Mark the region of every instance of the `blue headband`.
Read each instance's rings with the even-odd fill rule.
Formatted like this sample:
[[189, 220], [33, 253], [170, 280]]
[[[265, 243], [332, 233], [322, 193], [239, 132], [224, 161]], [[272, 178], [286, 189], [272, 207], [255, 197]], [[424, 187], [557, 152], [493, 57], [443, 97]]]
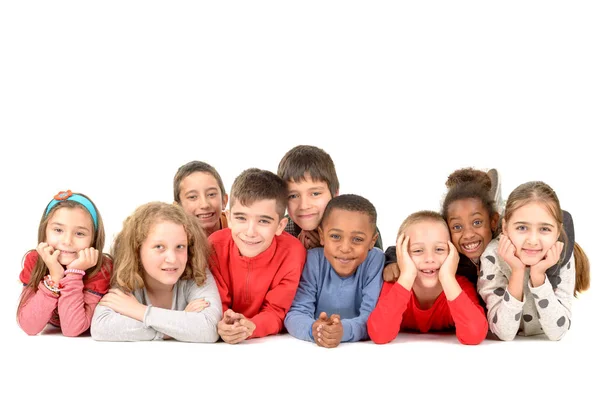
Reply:
[[93, 219], [94, 227], [96, 230], [98, 225], [97, 218], [97, 213], [95, 208], [89, 199], [83, 196], [78, 194], [73, 194], [70, 190], [65, 192], [59, 192], [49, 204], [47, 207], [45, 214], [47, 216], [52, 209], [60, 202], [66, 200], [76, 202], [80, 204], [85, 207]]

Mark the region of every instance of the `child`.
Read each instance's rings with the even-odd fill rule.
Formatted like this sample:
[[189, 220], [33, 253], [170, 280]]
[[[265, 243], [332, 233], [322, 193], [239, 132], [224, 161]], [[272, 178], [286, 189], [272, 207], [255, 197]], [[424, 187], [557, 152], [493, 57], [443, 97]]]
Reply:
[[348, 194], [336, 197], [329, 202], [324, 212], [319, 232], [322, 247], [309, 250], [307, 260], [293, 304], [285, 319], [285, 325], [289, 333], [297, 338], [308, 341], [314, 341], [317, 345], [328, 348], [337, 347], [340, 342], [352, 342], [368, 339], [366, 324], [369, 315], [375, 306], [381, 290], [384, 255], [381, 250], [373, 248], [377, 239], [376, 226], [377, 213], [374, 206], [366, 199], [360, 196]]
[[583, 251], [575, 242], [573, 255], [565, 265], [559, 261], [565, 243], [558, 240], [563, 230], [563, 214], [556, 193], [544, 182], [529, 182], [519, 186], [509, 195], [502, 224], [502, 234], [499, 238], [492, 240], [482, 255], [478, 291], [487, 305], [490, 328], [501, 340], [512, 340], [517, 333], [528, 336], [544, 333], [551, 340], [560, 340], [571, 326], [571, 303], [573, 295], [589, 288], [589, 263]]
[[[339, 193], [339, 183], [334, 164], [330, 156], [323, 150], [314, 146], [300, 145], [288, 151], [281, 160], [278, 167], [278, 175], [286, 182], [288, 193], [287, 205], [289, 217], [289, 221], [285, 229], [289, 233], [298, 238], [303, 244], [308, 249], [320, 246], [320, 237], [317, 229], [323, 216], [324, 211], [329, 201]], [[382, 250], [382, 241], [378, 231], [376, 246]]]
[[[498, 190], [497, 173], [493, 174], [497, 179], [491, 179], [490, 174], [470, 168], [455, 170], [447, 179], [446, 184], [448, 191], [444, 199], [441, 213], [450, 228], [452, 241], [459, 253], [459, 262], [456, 274], [467, 277], [476, 287], [479, 274], [479, 268], [481, 255], [492, 239], [497, 236], [497, 232], [499, 225], [499, 215], [496, 208], [496, 201], [493, 195], [499, 198]], [[391, 246], [386, 252], [386, 262], [391, 264], [387, 265], [384, 271], [384, 280], [395, 282], [398, 278], [399, 270], [396, 263], [396, 246]], [[565, 224], [569, 238], [574, 239], [572, 220], [569, 213], [565, 212]], [[569, 256], [572, 252], [572, 245], [566, 251]]]
[[181, 205], [188, 214], [198, 219], [207, 236], [216, 231], [227, 227], [227, 219], [223, 211], [227, 205], [228, 197], [221, 177], [214, 167], [204, 162], [198, 161], [191, 161], [179, 168], [174, 178], [173, 185], [175, 203]]
[[91, 331], [92, 337], [97, 340], [108, 341], [133, 341], [173, 339], [189, 342], [214, 342], [219, 339], [215, 328], [222, 315], [221, 305], [215, 281], [207, 269], [209, 250], [207, 239], [198, 222], [177, 205], [155, 202], [138, 207], [124, 222], [122, 231], [116, 237], [113, 249], [115, 260], [115, 269], [111, 280], [112, 288], [101, 300], [94, 314]]
[[57, 194], [51, 202], [45, 207], [38, 230], [38, 245], [35, 251], [31, 250], [25, 256], [20, 279], [24, 286], [17, 312], [17, 320], [22, 329], [29, 335], [35, 335], [42, 331], [48, 323], [60, 328], [64, 336], [78, 336], [89, 328], [94, 310], [102, 295], [108, 291], [112, 263], [109, 257], [101, 253], [104, 247], [104, 226], [99, 212], [91, 200], [85, 195], [68, 190]]
[[486, 337], [488, 326], [483, 309], [479, 304], [475, 288], [469, 280], [461, 276], [455, 276], [458, 264], [458, 253], [451, 241], [446, 222], [440, 214], [430, 211], [422, 211], [410, 215], [402, 224], [399, 230], [397, 243], [398, 257], [401, 272], [397, 282], [385, 282], [378, 303], [368, 320], [368, 333], [374, 342], [380, 344], [392, 341], [401, 330], [416, 330], [420, 332], [439, 331], [455, 327], [458, 340], [464, 344], [478, 344]]
[[226, 212], [230, 228], [221, 230], [210, 236], [209, 240], [214, 248], [211, 267], [219, 288], [224, 312], [223, 318], [218, 325], [218, 333], [225, 342], [233, 344], [241, 342], [249, 338], [256, 338], [279, 333], [283, 326], [283, 319], [290, 307], [296, 291], [307, 252], [299, 241], [284, 231], [287, 221], [284, 217], [287, 195], [285, 183], [276, 175], [268, 171], [253, 168], [244, 171], [235, 179], [231, 191], [230, 209]]

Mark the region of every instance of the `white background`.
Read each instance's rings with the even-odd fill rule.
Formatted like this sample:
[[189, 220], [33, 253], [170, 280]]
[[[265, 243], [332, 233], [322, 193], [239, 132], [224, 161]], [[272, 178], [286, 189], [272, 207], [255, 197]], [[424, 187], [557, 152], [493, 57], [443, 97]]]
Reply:
[[561, 342], [521, 338], [509, 343], [486, 341], [478, 347], [460, 346], [453, 336], [401, 335], [393, 344], [378, 346], [368, 342], [327, 350], [285, 336], [258, 340], [236, 346], [175, 343], [98, 343], [87, 337], [72, 339], [53, 334], [27, 338], [14, 321], [20, 286], [18, 279], [23, 253], [37, 245], [37, 226], [45, 206], [57, 191], [69, 189], [90, 195], [104, 218], [108, 244], [120, 229], [123, 219], [142, 203], [155, 200], [172, 201], [172, 178], [179, 166], [195, 158], [210, 163], [220, 172], [228, 189], [243, 168], [258, 167], [274, 171], [285, 152], [297, 144], [317, 145], [330, 153], [336, 165], [342, 193], [359, 193], [376, 204], [384, 246], [392, 245], [399, 223], [414, 210], [439, 208], [447, 175], [460, 167], [496, 168], [501, 172], [504, 199], [519, 184], [532, 179], [549, 182], [574, 218], [577, 239], [594, 265], [598, 257], [598, 146], [592, 144], [600, 130], [600, 11], [596, 2], [459, 1], [380, 2], [280, 2], [126, 2], [18, 2], [2, 2], [0, 16], [1, 237], [5, 279], [1, 293], [3, 382], [0, 392], [65, 398], [131, 396], [274, 398], [408, 396], [463, 398], [537, 395], [555, 399], [599, 390], [591, 368], [597, 368], [598, 295], [595, 286], [573, 303], [573, 328]]

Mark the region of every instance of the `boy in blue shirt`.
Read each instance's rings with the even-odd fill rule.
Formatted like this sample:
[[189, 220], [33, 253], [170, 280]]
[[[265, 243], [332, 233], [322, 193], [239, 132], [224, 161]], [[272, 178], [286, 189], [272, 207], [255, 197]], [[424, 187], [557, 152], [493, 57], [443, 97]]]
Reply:
[[319, 346], [331, 348], [338, 346], [340, 342], [350, 342], [368, 339], [366, 324], [369, 316], [376, 304], [383, 284], [382, 273], [385, 257], [383, 251], [374, 247], [377, 240], [376, 225], [377, 214], [374, 206], [366, 199], [360, 196], [348, 194], [335, 197], [327, 204], [318, 230], [321, 243], [324, 247], [320, 247], [309, 250], [299, 286], [291, 308], [285, 319], [285, 327], [291, 335], [302, 340], [313, 341]]

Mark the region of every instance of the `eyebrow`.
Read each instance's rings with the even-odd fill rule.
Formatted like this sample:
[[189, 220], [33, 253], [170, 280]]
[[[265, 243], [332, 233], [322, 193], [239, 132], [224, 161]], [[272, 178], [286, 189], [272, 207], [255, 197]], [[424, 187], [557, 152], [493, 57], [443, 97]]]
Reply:
[[[469, 215], [470, 217], [478, 215], [483, 216], [483, 214], [482, 213], [477, 211], [478, 212], [475, 212]], [[458, 217], [452, 217], [448, 219], [451, 221], [454, 220], [460, 220], [460, 218]]]
[[[365, 232], [357, 230], [356, 230], [349, 232], [352, 234], [358, 234], [366, 236], [368, 235]], [[340, 229], [336, 228], [332, 228], [328, 230], [328, 234], [330, 232], [345, 232]]]
[[[517, 221], [512, 225], [529, 225], [527, 226], [534, 225], [532, 223], [524, 221]], [[542, 223], [536, 225], [545, 226], [554, 227], [554, 225], [549, 223], [542, 222]]]
[[[272, 221], [276, 220], [272, 217], [268, 215], [258, 215], [258, 218], [264, 219], [268, 219]], [[247, 214], [242, 212], [235, 212], [234, 211], [233, 216], [247, 216]]]
[[[57, 222], [53, 222], [49, 225], [52, 226], [56, 226], [63, 227], [66, 225]], [[89, 229], [83, 226], [75, 226], [76, 230], [77, 229], [83, 230], [90, 231]]]

